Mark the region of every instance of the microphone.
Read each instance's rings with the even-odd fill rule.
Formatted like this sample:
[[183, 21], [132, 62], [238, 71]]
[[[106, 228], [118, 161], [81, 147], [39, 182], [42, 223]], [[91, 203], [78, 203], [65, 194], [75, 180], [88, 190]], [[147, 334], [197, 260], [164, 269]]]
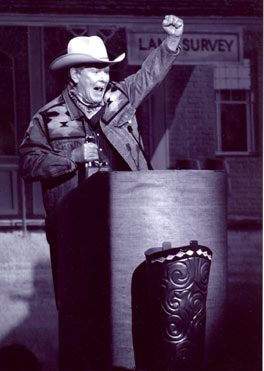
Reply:
[[139, 169], [139, 166], [138, 161], [136, 162], [132, 154], [132, 149], [129, 143], [126, 143], [126, 147], [132, 158], [136, 166], [138, 172]]
[[145, 152], [140, 142], [136, 137], [133, 132], [133, 129], [131, 125], [128, 125], [127, 130], [128, 128], [128, 131], [132, 136], [136, 142], [138, 146], [138, 147], [142, 153], [147, 163], [147, 165], [149, 170], [153, 170], [153, 168], [148, 158], [147, 157]]

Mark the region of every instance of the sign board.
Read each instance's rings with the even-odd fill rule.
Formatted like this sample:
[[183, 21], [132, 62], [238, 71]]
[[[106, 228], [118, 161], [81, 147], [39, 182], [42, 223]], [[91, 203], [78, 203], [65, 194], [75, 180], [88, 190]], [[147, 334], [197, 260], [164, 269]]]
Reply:
[[[185, 33], [181, 42], [182, 52], [174, 64], [207, 64], [223, 62], [225, 63], [232, 62], [239, 62], [241, 59], [241, 37], [239, 32], [226, 32], [194, 32], [190, 33]], [[164, 33], [138, 32], [128, 31], [127, 38], [128, 36], [128, 63], [132, 65], [141, 65], [148, 54], [164, 40]]]

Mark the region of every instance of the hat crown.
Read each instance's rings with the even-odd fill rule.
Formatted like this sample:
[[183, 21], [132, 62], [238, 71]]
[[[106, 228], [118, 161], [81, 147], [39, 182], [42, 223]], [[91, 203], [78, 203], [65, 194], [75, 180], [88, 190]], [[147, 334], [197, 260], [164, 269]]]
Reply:
[[102, 39], [98, 36], [77, 36], [69, 41], [67, 49], [67, 53], [57, 58], [51, 63], [50, 68], [53, 71], [61, 69], [68, 68], [78, 65], [87, 64], [105, 64], [111, 66], [122, 61], [125, 57], [125, 53], [123, 53], [119, 56], [113, 60], [109, 60], [106, 48]]
[[69, 41], [67, 50], [68, 54], [68, 55], [73, 54], [82, 54], [91, 56], [94, 58], [100, 59], [108, 61], [108, 56], [106, 48], [102, 39], [98, 36], [78, 36], [74, 38]]

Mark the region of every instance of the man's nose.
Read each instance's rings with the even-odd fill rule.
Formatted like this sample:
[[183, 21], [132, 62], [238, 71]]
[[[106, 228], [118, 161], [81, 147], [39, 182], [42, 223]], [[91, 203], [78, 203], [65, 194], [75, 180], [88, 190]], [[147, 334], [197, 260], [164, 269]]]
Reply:
[[100, 79], [104, 81], [108, 81], [109, 79], [109, 72], [105, 70], [101, 70], [100, 73]]

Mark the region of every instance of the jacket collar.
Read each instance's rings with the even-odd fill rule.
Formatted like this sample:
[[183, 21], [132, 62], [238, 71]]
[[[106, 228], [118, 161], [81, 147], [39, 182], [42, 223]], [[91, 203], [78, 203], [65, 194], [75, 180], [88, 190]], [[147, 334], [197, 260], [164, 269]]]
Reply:
[[62, 94], [63, 97], [67, 108], [71, 118], [71, 120], [77, 120], [85, 115], [83, 113], [72, 100], [69, 95], [67, 86], [63, 91]]

